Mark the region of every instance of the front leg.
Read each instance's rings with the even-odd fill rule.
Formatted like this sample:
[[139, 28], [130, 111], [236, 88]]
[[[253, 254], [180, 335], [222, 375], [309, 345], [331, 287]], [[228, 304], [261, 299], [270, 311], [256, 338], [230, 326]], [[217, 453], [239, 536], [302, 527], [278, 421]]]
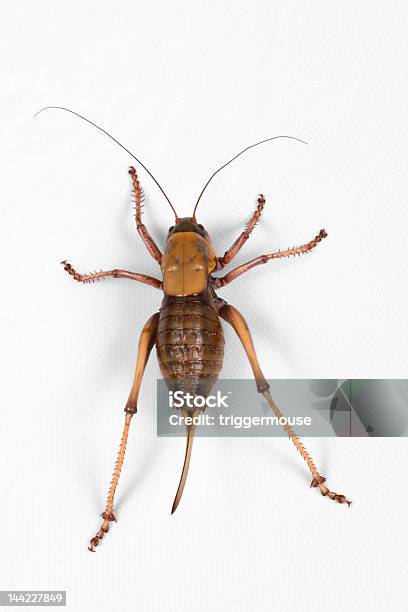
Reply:
[[137, 230], [149, 252], [156, 261], [157, 261], [160, 266], [162, 262], [162, 253], [149, 233], [142, 221], [141, 214], [142, 216], [142, 209], [143, 192], [139, 182], [135, 168], [132, 165], [129, 169], [129, 173], [132, 179], [135, 202], [135, 218]]
[[217, 269], [222, 269], [234, 258], [248, 239], [260, 217], [265, 204], [265, 198], [261, 193], [258, 198], [258, 202], [257, 207], [251, 218], [247, 224], [244, 230], [229, 249], [225, 252], [224, 256], [217, 259]]
[[235, 268], [224, 276], [224, 277], [212, 279], [216, 288], [220, 288], [229, 283], [242, 274], [258, 265], [266, 263], [272, 259], [276, 259], [308, 253], [310, 251], [323, 239], [327, 237], [326, 231], [323, 228], [314, 239], [308, 243], [299, 247], [294, 247], [294, 248], [265, 255], [262, 255], [250, 261]]
[[[232, 306], [224, 303], [219, 310], [219, 316], [230, 324], [234, 329], [242, 343], [247, 355], [256, 381], [258, 392], [262, 393], [278, 419], [280, 419], [284, 416], [272, 399], [269, 389], [269, 385], [261, 371], [249, 329], [245, 320], [238, 310]], [[324, 484], [325, 478], [320, 475], [310, 455], [302, 443], [288, 424], [282, 426], [306, 462], [313, 477], [310, 487], [319, 487], [321, 494], [340, 503], [346, 503], [349, 507], [352, 503], [344, 495], [335, 493], [329, 490]]]
[[135, 273], [120, 269], [116, 269], [109, 271], [103, 271], [87, 274], [79, 274], [66, 260], [61, 262], [65, 269], [76, 281], [85, 283], [94, 282], [106, 277], [121, 278], [126, 278], [144, 283], [160, 289], [162, 288], [162, 282], [158, 279], [143, 274]]

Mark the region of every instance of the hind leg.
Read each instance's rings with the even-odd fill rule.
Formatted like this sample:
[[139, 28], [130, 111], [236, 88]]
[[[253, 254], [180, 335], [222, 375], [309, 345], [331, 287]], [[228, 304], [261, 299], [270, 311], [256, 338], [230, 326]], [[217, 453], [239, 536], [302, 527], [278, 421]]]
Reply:
[[[219, 316], [229, 323], [234, 329], [242, 343], [247, 354], [256, 382], [258, 391], [264, 396], [277, 417], [280, 418], [284, 416], [274, 402], [269, 391], [269, 386], [260, 368], [250, 332], [245, 320], [236, 308], [225, 303], [219, 310]], [[310, 487], [319, 487], [321, 494], [340, 503], [346, 503], [349, 507], [352, 502], [347, 499], [344, 495], [335, 493], [329, 490], [324, 484], [325, 478], [320, 475], [311, 457], [306, 449], [289, 425], [283, 425], [284, 429], [306, 462], [313, 477]]]
[[96, 534], [90, 541], [88, 548], [90, 551], [95, 552], [95, 548], [103, 537], [109, 530], [109, 523], [116, 520], [113, 513], [114, 497], [122, 467], [125, 454], [130, 424], [133, 416], [137, 410], [137, 402], [141, 383], [143, 375], [151, 350], [155, 343], [159, 315], [157, 312], [148, 320], [143, 329], [139, 341], [138, 354], [134, 379], [130, 394], [125, 409], [126, 414], [124, 428], [121, 440], [119, 452], [108, 494], [105, 510], [102, 514], [103, 521], [99, 530]]

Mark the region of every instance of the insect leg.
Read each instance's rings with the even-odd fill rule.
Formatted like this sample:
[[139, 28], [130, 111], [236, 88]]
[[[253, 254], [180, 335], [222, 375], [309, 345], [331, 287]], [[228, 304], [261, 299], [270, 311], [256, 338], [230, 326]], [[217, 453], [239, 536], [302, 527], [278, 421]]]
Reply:
[[109, 530], [109, 525], [110, 521], [117, 521], [113, 513], [114, 497], [122, 467], [125, 454], [130, 424], [133, 416], [137, 410], [137, 402], [141, 383], [143, 375], [151, 350], [155, 343], [159, 314], [155, 313], [146, 323], [140, 335], [137, 360], [133, 384], [131, 390], [125, 409], [126, 414], [124, 428], [121, 440], [119, 452], [108, 494], [105, 510], [102, 515], [103, 521], [99, 530], [96, 534], [90, 541], [88, 549], [93, 552], [103, 537]]
[[273, 259], [278, 259], [280, 258], [298, 255], [309, 252], [323, 239], [327, 237], [326, 231], [322, 229], [316, 237], [308, 243], [299, 247], [294, 247], [294, 248], [265, 255], [262, 255], [248, 262], [237, 267], [221, 278], [213, 278], [214, 283], [216, 288], [220, 288], [226, 285], [245, 272], [260, 264], [264, 264]]
[[[269, 385], [266, 380], [260, 368], [249, 329], [245, 320], [236, 308], [225, 303], [219, 310], [219, 316], [230, 324], [234, 329], [242, 343], [248, 357], [256, 382], [258, 391], [265, 397], [278, 419], [284, 416], [283, 415], [272, 399], [269, 389]], [[319, 487], [321, 494], [340, 503], [347, 503], [349, 507], [351, 502], [343, 495], [332, 492], [324, 485], [325, 478], [320, 475], [310, 455], [299, 439], [288, 424], [282, 426], [300, 453], [307, 464], [313, 477], [310, 487]]]
[[223, 269], [237, 254], [249, 237], [260, 217], [265, 204], [265, 200], [264, 195], [260, 194], [257, 201], [258, 202], [257, 207], [251, 218], [247, 224], [244, 231], [240, 235], [229, 249], [225, 252], [224, 256], [217, 259], [217, 269]]
[[148, 284], [157, 288], [162, 288], [162, 282], [158, 279], [143, 274], [135, 273], [120, 269], [116, 269], [109, 271], [103, 271], [87, 274], [80, 274], [66, 261], [62, 261], [61, 263], [66, 271], [76, 280], [79, 282], [88, 283], [108, 277], [119, 278], [126, 278]]
[[134, 196], [135, 198], [135, 217], [137, 230], [149, 252], [156, 261], [161, 265], [162, 259], [162, 253], [151, 236], [143, 223], [141, 217], [142, 213], [141, 208], [142, 208], [143, 192], [139, 182], [135, 168], [132, 165], [129, 169], [129, 173], [132, 179]]

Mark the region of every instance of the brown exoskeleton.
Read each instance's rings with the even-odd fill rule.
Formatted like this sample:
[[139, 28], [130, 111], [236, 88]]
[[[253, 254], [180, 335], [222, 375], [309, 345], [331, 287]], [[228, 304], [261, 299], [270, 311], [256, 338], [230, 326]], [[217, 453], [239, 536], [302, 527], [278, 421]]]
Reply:
[[[244, 230], [221, 258], [214, 252], [209, 234], [196, 219], [197, 206], [207, 185], [220, 170], [250, 148], [282, 136], [270, 138], [246, 148], [216, 171], [207, 182], [198, 199], [191, 217], [179, 218], [167, 195], [147, 168], [107, 132], [84, 117], [64, 108], [100, 129], [134, 157], [156, 183], [171, 207], [175, 216], [175, 222], [168, 232], [164, 253], [159, 248], [142, 222], [141, 215], [142, 192], [135, 168], [130, 166], [129, 173], [132, 179], [135, 201], [135, 217], [137, 230], [147, 249], [161, 269], [162, 279], [120, 269], [80, 275], [67, 261], [63, 261], [64, 269], [77, 281], [86, 283], [108, 277], [129, 279], [145, 283], [163, 291], [164, 295], [160, 310], [149, 318], [144, 326], [140, 336], [134, 381], [125, 408], [125, 423], [119, 451], [100, 529], [90, 541], [89, 550], [93, 551], [108, 530], [111, 521], [116, 521], [113, 511], [114, 497], [124, 459], [130, 423], [137, 410], [138, 395], [143, 375], [151, 350], [155, 345], [162, 374], [169, 388], [207, 396], [222, 369], [224, 350], [224, 340], [220, 318], [230, 324], [242, 342], [255, 378], [258, 391], [263, 395], [278, 418], [283, 416], [271, 397], [268, 384], [260, 368], [248, 326], [239, 311], [217, 296], [216, 291], [257, 265], [276, 259], [309, 252], [328, 234], [323, 229], [309, 242], [299, 247], [259, 256], [220, 277], [212, 276], [216, 272], [222, 270], [231, 262], [248, 239], [260, 217], [265, 204], [264, 195], [259, 195], [256, 209]], [[284, 429], [305, 460], [313, 477], [311, 487], [319, 487], [322, 495], [341, 503], [352, 504], [345, 496], [330, 491], [324, 483], [326, 479], [319, 474], [309, 454], [288, 424]], [[179, 485], [172, 508], [172, 513], [176, 510], [182, 495], [188, 471], [194, 432], [194, 424], [186, 426], [187, 440], [185, 458]], [[185, 415], [195, 415], [194, 408], [189, 412], [183, 409]]]

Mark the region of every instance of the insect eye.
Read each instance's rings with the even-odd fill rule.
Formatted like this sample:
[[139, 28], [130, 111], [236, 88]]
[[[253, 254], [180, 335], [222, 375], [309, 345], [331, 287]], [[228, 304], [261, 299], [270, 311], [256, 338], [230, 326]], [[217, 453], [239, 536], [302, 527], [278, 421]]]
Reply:
[[171, 226], [168, 231], [171, 232], [174, 228], [174, 226]]
[[201, 224], [197, 224], [198, 228], [202, 230], [204, 229], [203, 225]]

